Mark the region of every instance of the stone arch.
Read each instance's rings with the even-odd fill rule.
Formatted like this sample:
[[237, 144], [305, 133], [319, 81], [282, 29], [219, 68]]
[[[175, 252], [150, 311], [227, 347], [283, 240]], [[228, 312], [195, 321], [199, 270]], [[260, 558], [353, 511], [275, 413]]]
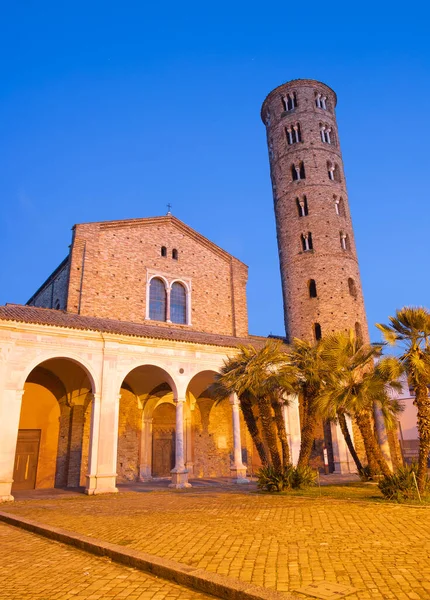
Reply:
[[123, 376], [119, 385], [120, 389], [118, 436], [117, 469], [119, 483], [148, 479], [152, 477], [153, 446], [153, 430], [152, 423], [154, 410], [161, 404], [165, 403], [173, 405], [178, 393], [176, 383], [170, 373], [159, 365], [141, 362], [127, 369], [127, 373]]
[[66, 356], [62, 353], [40, 357], [27, 368], [22, 386], [24, 391], [22, 398], [14, 467], [14, 491], [26, 489], [60, 487], [78, 487], [84, 484], [88, 463], [91, 412], [94, 389], [94, 376], [89, 368], [74, 356]]
[[39, 355], [32, 361], [30, 363], [22, 373], [18, 387], [19, 389], [23, 389], [28, 377], [33, 370], [40, 365], [45, 362], [56, 359], [60, 360], [62, 359], [71, 361], [81, 367], [86, 373], [91, 384], [92, 393], [94, 394], [99, 392], [98, 385], [99, 378], [97, 376], [93, 365], [90, 364], [86, 359], [79, 355], [74, 353], [61, 351], [62, 352], [48, 352], [45, 354]]

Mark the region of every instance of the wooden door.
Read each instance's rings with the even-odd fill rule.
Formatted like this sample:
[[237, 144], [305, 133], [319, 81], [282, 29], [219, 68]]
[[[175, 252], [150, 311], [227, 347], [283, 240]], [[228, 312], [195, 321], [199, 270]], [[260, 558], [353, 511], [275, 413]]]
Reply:
[[175, 462], [175, 432], [173, 428], [165, 428], [161, 429], [155, 428], [153, 431], [153, 446], [152, 469], [152, 475], [155, 477], [170, 477], [170, 471], [174, 468]]
[[40, 442], [41, 430], [37, 429], [33, 430], [19, 430], [16, 452], [14, 469], [12, 490], [22, 490], [35, 489], [36, 485], [36, 479], [38, 459]]

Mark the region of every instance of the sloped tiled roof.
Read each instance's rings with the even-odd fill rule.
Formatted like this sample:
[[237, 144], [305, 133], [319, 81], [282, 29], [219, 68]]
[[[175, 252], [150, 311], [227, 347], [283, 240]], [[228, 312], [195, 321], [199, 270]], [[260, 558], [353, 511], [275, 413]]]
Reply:
[[267, 338], [256, 336], [241, 338], [231, 336], [221, 335], [171, 327], [143, 324], [96, 317], [83, 316], [73, 313], [58, 310], [13, 304], [0, 305], [0, 321], [11, 321], [16, 322], [68, 328], [70, 329], [94, 331], [134, 337], [159, 339], [211, 345], [225, 347], [234, 347], [251, 344], [257, 347], [261, 347], [265, 343]]

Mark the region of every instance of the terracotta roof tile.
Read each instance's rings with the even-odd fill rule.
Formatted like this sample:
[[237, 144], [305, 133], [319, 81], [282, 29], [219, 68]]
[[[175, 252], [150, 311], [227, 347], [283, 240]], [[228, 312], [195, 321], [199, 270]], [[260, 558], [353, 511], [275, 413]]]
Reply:
[[196, 343], [226, 347], [234, 347], [251, 344], [260, 348], [266, 341], [266, 337], [252, 336], [244, 338], [214, 334], [196, 331], [162, 327], [155, 325], [142, 324], [96, 317], [83, 316], [58, 310], [13, 304], [0, 305], [0, 321], [12, 321], [16, 322], [61, 327], [79, 330], [86, 330], [128, 336], [179, 341], [191, 343]]

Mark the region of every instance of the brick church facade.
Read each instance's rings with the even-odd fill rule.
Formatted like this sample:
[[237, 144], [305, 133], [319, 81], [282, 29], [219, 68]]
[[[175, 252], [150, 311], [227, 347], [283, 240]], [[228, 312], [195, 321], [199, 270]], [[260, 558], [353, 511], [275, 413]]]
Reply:
[[[187, 487], [191, 478], [226, 476], [243, 483], [260, 465], [234, 396], [218, 403], [211, 397], [210, 386], [226, 357], [232, 356], [240, 344], [264, 345], [266, 338], [249, 335], [246, 298], [247, 266], [168, 213], [162, 217], [74, 225], [69, 255], [24, 306], [8, 304], [0, 308], [0, 500], [10, 500], [18, 489], [85, 486], [88, 495], [118, 491], [117, 484], [165, 476], [173, 487]], [[267, 127], [285, 309], [287, 334], [305, 337], [318, 336], [338, 320], [333, 313], [333, 294], [342, 294], [342, 325], [352, 326], [367, 338], [365, 315], [343, 175], [338, 140], [334, 114], [335, 94], [319, 82], [300, 80], [273, 90], [264, 103], [262, 115]], [[355, 469], [337, 425], [330, 425], [331, 468], [339, 473]], [[297, 397], [283, 410], [293, 460], [297, 460], [300, 444], [300, 423]], [[336, 141], [334, 148], [326, 140]]]

